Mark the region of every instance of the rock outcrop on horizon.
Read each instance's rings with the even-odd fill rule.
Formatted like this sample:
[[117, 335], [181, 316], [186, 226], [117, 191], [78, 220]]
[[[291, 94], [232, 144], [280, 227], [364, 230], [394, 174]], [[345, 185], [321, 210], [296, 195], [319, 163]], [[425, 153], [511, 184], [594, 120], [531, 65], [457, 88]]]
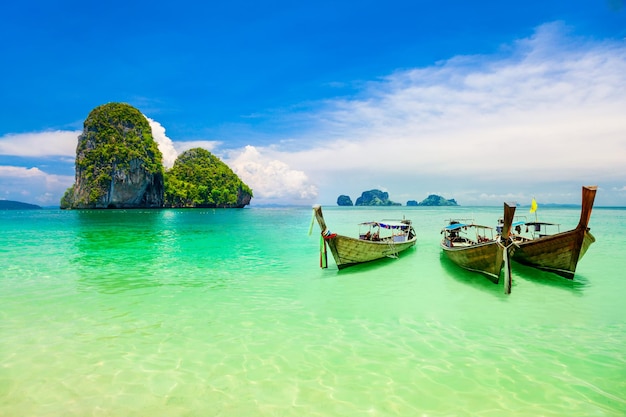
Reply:
[[249, 204], [252, 197], [252, 190], [224, 163], [205, 149], [197, 148], [186, 151], [177, 158], [172, 169], [165, 171], [162, 162], [162, 155], [152, 135], [152, 131], [147, 119], [140, 111], [125, 103], [108, 103], [92, 110], [84, 123], [84, 130], [79, 137], [76, 153], [76, 163], [75, 183], [66, 192], [61, 201], [61, 209], [110, 209], [181, 207], [189, 208], [200, 207], [239, 208]]
[[153, 138], [150, 126], [143, 114], [130, 105], [122, 103], [108, 103], [92, 110], [85, 121], [83, 133], [79, 136], [76, 154], [76, 163], [75, 184], [67, 190], [61, 201], [61, 208], [80, 209], [115, 208], [155, 208], [163, 206], [164, 181], [164, 171], [162, 163], [162, 154]]
[[0, 210], [40, 210], [43, 208], [37, 205], [21, 202], [9, 200], [0, 200]]
[[242, 208], [250, 203], [252, 196], [252, 190], [240, 180], [238, 176], [225, 164], [218, 158], [205, 149], [199, 148], [193, 148], [179, 155], [172, 169], [166, 173], [165, 192], [165, 207], [181, 207]]
[[[449, 199], [449, 200], [437, 195], [431, 194], [421, 202], [416, 204], [418, 206], [458, 206], [458, 203], [453, 199]], [[407, 206], [410, 204], [407, 202]]]
[[374, 188], [373, 190], [363, 192], [359, 198], [358, 197], [355, 203], [355, 206], [396, 206], [401, 204], [389, 200], [389, 196], [387, 192], [383, 192]]
[[346, 195], [340, 195], [337, 200], [337, 205], [340, 206], [353, 206], [353, 203], [350, 197]]

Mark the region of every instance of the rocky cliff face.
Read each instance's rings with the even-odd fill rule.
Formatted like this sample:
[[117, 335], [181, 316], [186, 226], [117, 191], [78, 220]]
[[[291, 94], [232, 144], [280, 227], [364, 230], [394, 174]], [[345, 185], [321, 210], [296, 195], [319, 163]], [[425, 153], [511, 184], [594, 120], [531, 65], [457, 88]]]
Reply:
[[76, 158], [76, 182], [66, 193], [61, 202], [61, 208], [154, 208], [163, 206], [164, 192], [162, 156], [152, 136], [151, 129], [145, 117], [136, 109], [129, 105], [120, 103], [110, 103], [94, 108], [85, 121], [83, 133], [79, 137]]
[[390, 200], [387, 192], [383, 192], [374, 188], [373, 190], [367, 191], [362, 192], [361, 196], [356, 199], [355, 206], [385, 206], [400, 205], [400, 203], [396, 203]]
[[250, 193], [242, 189], [239, 189], [238, 192], [237, 203], [233, 206], [237, 208], [242, 208], [250, 204], [252, 196]]
[[154, 208], [163, 206], [163, 176], [148, 173], [142, 160], [137, 158], [129, 161], [128, 165], [125, 167], [114, 166], [112, 170], [112, 180], [107, 194], [98, 202], [97, 207], [116, 208]]

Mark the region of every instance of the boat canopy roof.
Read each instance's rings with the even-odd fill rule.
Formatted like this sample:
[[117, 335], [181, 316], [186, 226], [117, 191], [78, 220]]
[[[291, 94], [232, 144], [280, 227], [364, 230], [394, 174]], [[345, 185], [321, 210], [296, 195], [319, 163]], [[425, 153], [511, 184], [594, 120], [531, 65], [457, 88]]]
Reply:
[[379, 221], [365, 222], [359, 224], [362, 226], [368, 226], [379, 227], [387, 229], [402, 229], [407, 228], [411, 225], [406, 222], [391, 220], [390, 221], [378, 222]]
[[516, 221], [512, 223], [512, 227], [520, 226], [525, 225], [530, 225], [532, 226], [537, 225], [554, 226], [558, 226], [561, 224], [556, 223], [533, 221], [528, 222], [526, 221]]
[[466, 227], [472, 227], [488, 229], [494, 229], [491, 227], [474, 224], [454, 223], [444, 227], [444, 229], [450, 231], [455, 230]]
[[553, 226], [557, 226], [561, 224], [556, 223], [544, 222], [540, 222], [534, 221], [536, 222], [527, 222], [524, 224], [531, 225], [540, 225]]

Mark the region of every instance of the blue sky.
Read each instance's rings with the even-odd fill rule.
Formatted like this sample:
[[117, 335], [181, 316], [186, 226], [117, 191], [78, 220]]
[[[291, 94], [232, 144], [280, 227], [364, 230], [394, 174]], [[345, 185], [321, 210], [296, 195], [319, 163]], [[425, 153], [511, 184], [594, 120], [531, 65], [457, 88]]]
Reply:
[[128, 2], [24, 1], [3, 5], [0, 15], [0, 57], [0, 198], [54, 206], [74, 180], [75, 147], [85, 118], [94, 107], [109, 102], [126, 102], [136, 107], [149, 119], [168, 165], [185, 149], [201, 145], [222, 158], [255, 192], [254, 204], [334, 204], [341, 193], [355, 199], [364, 191], [375, 188], [387, 191], [393, 201], [421, 200], [432, 193], [455, 199], [462, 205], [499, 205], [506, 200], [528, 205], [533, 195], [539, 203], [579, 203], [581, 185], [600, 185], [595, 204], [626, 206], [626, 11], [623, 0], [495, 2], [371, 1], [265, 2], [133, 1]]

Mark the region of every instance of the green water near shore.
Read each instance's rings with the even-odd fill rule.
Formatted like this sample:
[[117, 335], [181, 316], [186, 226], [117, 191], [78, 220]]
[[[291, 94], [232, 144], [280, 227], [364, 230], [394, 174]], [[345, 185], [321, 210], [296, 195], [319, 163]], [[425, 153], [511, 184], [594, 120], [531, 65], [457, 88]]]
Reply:
[[[405, 216], [413, 220], [418, 234], [418, 245], [396, 258], [338, 271], [331, 257], [327, 271], [318, 268], [319, 232], [316, 224], [310, 237], [311, 208], [293, 207], [234, 210], [86, 211], [52, 210], [0, 213], [0, 416], [362, 416], [624, 416], [626, 412], [626, 263], [623, 256], [626, 209], [594, 209], [589, 227], [597, 240], [581, 261], [574, 281], [514, 264], [512, 294], [477, 274], [462, 270], [442, 258], [438, 244], [445, 218], [474, 217], [478, 223], [495, 223], [502, 210], [496, 207], [417, 208], [323, 208], [330, 230], [355, 235], [358, 222]], [[539, 211], [545, 220], [561, 222], [563, 231], [576, 225], [580, 211], [575, 208], [549, 208]]]

